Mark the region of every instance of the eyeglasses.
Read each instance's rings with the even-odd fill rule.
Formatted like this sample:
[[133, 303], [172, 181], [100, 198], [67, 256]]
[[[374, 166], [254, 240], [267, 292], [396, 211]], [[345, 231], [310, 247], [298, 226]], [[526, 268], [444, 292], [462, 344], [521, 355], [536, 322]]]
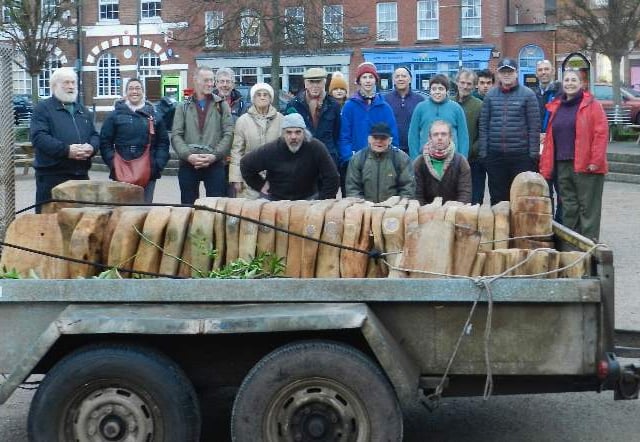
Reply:
[[133, 87], [128, 87], [127, 90], [132, 91], [142, 91], [142, 87], [138, 86], [131, 86]]

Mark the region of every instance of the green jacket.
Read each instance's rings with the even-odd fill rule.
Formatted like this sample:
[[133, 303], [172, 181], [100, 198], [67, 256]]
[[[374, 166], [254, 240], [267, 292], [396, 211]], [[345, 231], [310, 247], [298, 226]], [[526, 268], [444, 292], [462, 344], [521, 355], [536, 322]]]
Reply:
[[191, 99], [179, 103], [176, 108], [172, 130], [171, 144], [181, 160], [186, 161], [189, 156], [194, 153], [206, 153], [215, 154], [217, 158], [223, 159], [228, 157], [232, 141], [234, 126], [230, 109], [227, 103], [217, 95], [213, 95], [213, 100], [208, 110], [203, 131], [201, 132], [198, 125], [197, 104]]
[[390, 197], [396, 195], [413, 199], [415, 191], [415, 182], [412, 165], [409, 156], [398, 148], [391, 146], [389, 150], [383, 153], [375, 153], [369, 148], [363, 149], [354, 154], [349, 162], [346, 179], [346, 197], [359, 197], [375, 203], [384, 201]]
[[473, 96], [468, 96], [462, 102], [458, 100], [458, 102], [461, 106], [465, 114], [469, 136], [469, 143], [470, 149], [468, 158], [471, 160], [477, 159], [478, 155], [479, 129], [479, 119], [482, 106], [482, 100]]

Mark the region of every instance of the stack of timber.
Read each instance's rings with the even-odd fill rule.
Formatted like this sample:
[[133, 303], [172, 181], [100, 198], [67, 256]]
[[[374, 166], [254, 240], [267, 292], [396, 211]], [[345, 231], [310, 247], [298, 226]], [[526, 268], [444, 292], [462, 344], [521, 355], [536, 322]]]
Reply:
[[[285, 276], [296, 278], [437, 278], [450, 276], [515, 275], [535, 275], [547, 278], [567, 277], [578, 278], [589, 274], [589, 259], [580, 260], [581, 253], [553, 250], [551, 203], [546, 182], [540, 175], [526, 172], [518, 176], [511, 189], [511, 204], [505, 201], [494, 206], [465, 204], [451, 201], [444, 204], [438, 199], [421, 207], [417, 201], [398, 197], [376, 204], [353, 198], [317, 201], [270, 201], [227, 198], [203, 198], [196, 201], [195, 208], [127, 206], [117, 207], [118, 203], [140, 204], [142, 189], [122, 183], [70, 182], [63, 184], [65, 198], [89, 201], [113, 201], [114, 207], [75, 207], [70, 204], [50, 206], [47, 214], [21, 216], [12, 223], [7, 232], [6, 242], [58, 255], [101, 263], [107, 266], [182, 277], [202, 277], [240, 258], [248, 260], [260, 253], [268, 252], [281, 258], [286, 265]], [[8, 270], [15, 269], [24, 276], [33, 272], [42, 278], [92, 277], [104, 269], [98, 266], [75, 263], [5, 247], [0, 264]], [[383, 259], [374, 259], [364, 252], [374, 249], [383, 253]], [[577, 261], [570, 269], [559, 272], [553, 271]], [[292, 232], [307, 238], [288, 234], [284, 231]], [[95, 190], [102, 185], [108, 190]]]

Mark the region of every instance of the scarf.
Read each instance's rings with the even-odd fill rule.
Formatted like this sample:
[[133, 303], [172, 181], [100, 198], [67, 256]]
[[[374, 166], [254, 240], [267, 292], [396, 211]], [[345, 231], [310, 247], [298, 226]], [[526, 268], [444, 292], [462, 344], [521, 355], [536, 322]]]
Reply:
[[133, 112], [135, 112], [144, 108], [145, 104], [144, 100], [140, 105], [135, 106], [127, 100], [125, 102], [129, 109]]
[[[453, 160], [455, 153], [455, 146], [452, 140], [448, 148], [442, 151], [437, 151], [432, 148], [431, 142], [427, 143], [423, 151], [423, 157], [426, 166], [430, 174], [439, 181], [441, 180]], [[440, 168], [439, 162], [442, 166], [441, 171]]]
[[313, 127], [315, 130], [318, 126], [320, 118], [320, 114], [322, 106], [326, 94], [324, 90], [318, 98], [313, 98], [308, 96], [307, 94], [306, 98], [309, 108]]

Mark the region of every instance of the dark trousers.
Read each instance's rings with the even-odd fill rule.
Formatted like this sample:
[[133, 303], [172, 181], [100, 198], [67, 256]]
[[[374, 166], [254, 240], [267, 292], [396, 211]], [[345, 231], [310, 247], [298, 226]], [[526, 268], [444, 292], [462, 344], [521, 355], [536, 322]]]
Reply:
[[35, 209], [35, 213], [41, 213], [41, 207], [40, 203], [44, 202], [52, 198], [52, 189], [58, 185], [70, 180], [88, 180], [89, 178], [88, 174], [79, 175], [71, 174], [49, 175], [39, 175], [37, 173], [35, 178], [36, 184], [36, 192], [35, 203], [38, 204]]
[[563, 204], [563, 224], [569, 228], [597, 242], [599, 234], [601, 220], [602, 198], [604, 182], [604, 175], [600, 174], [578, 173], [574, 172], [574, 165], [572, 160], [556, 162], [557, 175]]
[[180, 163], [178, 174], [178, 180], [181, 193], [181, 204], [193, 204], [199, 197], [199, 190], [200, 182], [204, 183], [207, 197], [223, 197], [227, 196], [227, 184], [225, 177], [224, 162], [218, 161], [206, 168], [196, 169], [188, 163], [184, 162]]
[[501, 201], [508, 201], [510, 194], [510, 188], [515, 176], [522, 172], [529, 171], [537, 171], [537, 165], [534, 160], [529, 157], [528, 154], [514, 154], [506, 153], [499, 153], [489, 153], [483, 162], [487, 173], [491, 204], [494, 205]]
[[476, 159], [469, 162], [471, 172], [472, 188], [472, 204], [482, 204], [484, 200], [484, 196], [486, 183], [487, 174], [484, 166], [481, 161]]
[[557, 167], [554, 167], [553, 175], [552, 179], [546, 181], [548, 182], [550, 198], [553, 206], [554, 220], [562, 224], [562, 216], [563, 208], [561, 194], [559, 188], [557, 171]]

